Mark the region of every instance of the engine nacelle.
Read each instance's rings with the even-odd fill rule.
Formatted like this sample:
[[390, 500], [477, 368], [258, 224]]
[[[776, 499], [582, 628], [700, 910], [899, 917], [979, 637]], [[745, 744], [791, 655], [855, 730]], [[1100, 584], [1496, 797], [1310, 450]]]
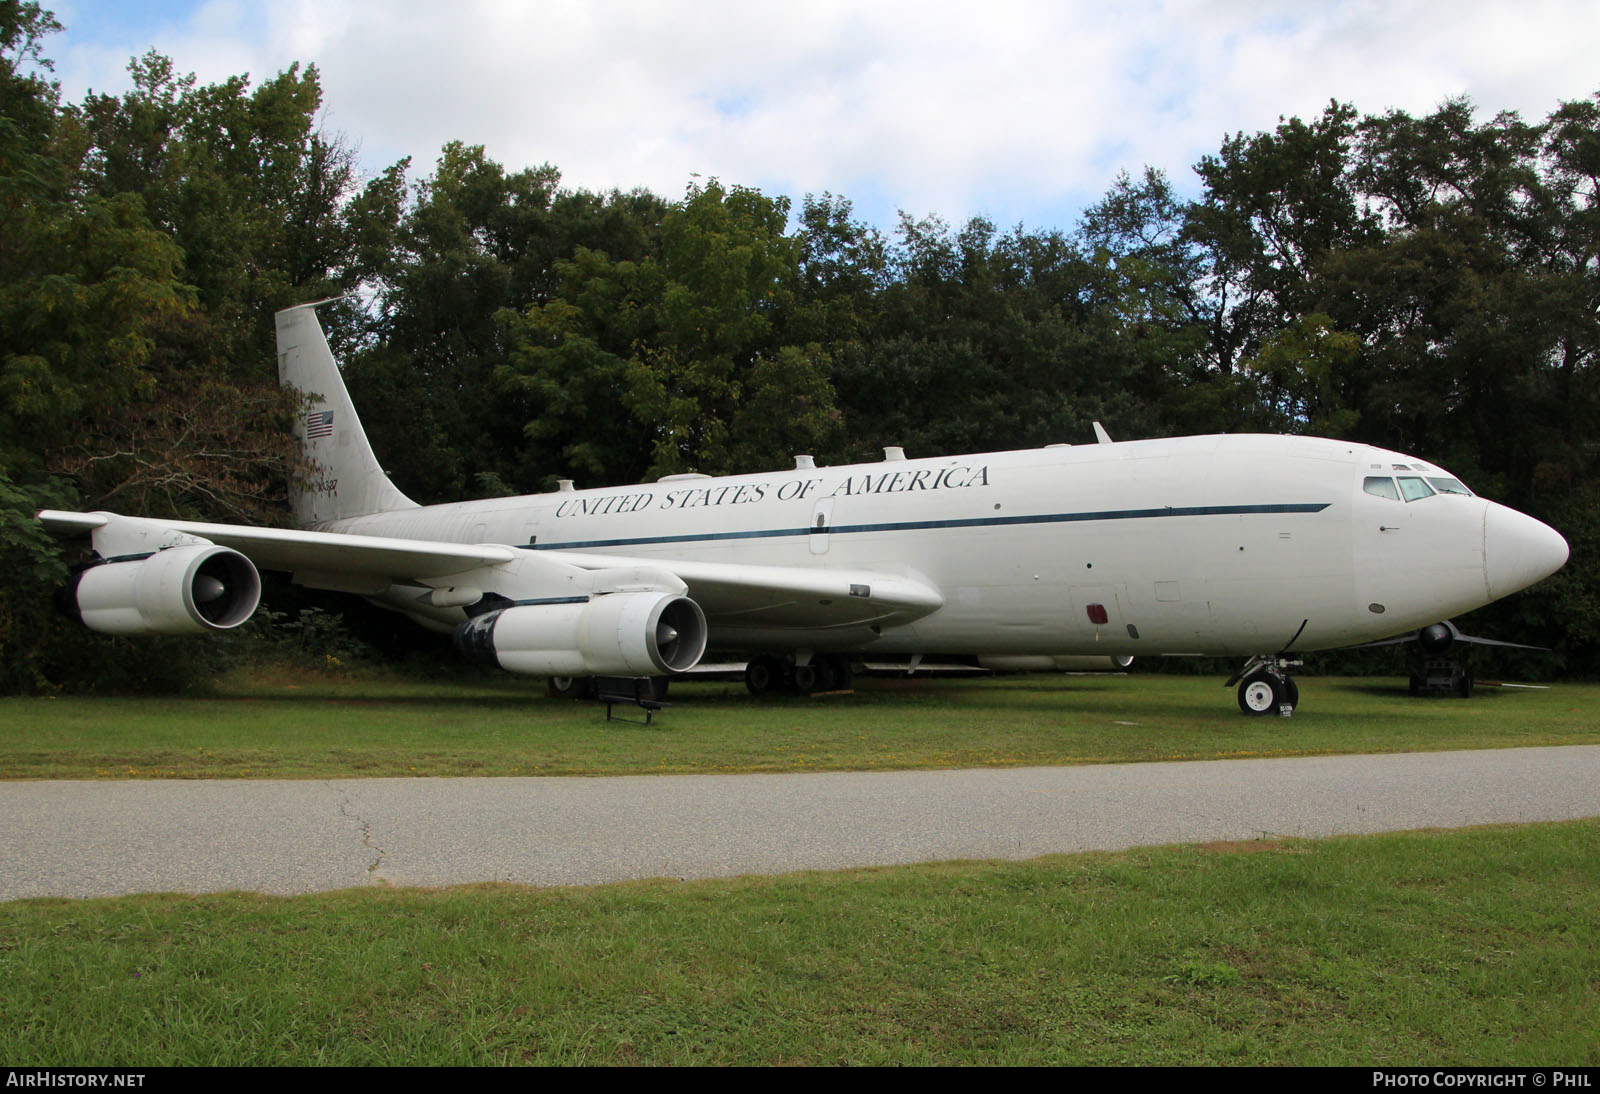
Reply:
[[456, 647], [468, 658], [520, 674], [559, 676], [648, 676], [683, 672], [698, 663], [706, 648], [707, 628], [703, 612], [694, 601], [674, 593], [642, 591], [607, 594], [575, 602], [515, 605], [471, 619], [456, 629]]
[[248, 558], [233, 549], [212, 545], [190, 545], [162, 550], [142, 559], [104, 563], [81, 570], [63, 591], [64, 606], [88, 627], [104, 633], [128, 635], [165, 634], [170, 635], [197, 634], [232, 629], [249, 620], [259, 603], [261, 588], [259, 574]]

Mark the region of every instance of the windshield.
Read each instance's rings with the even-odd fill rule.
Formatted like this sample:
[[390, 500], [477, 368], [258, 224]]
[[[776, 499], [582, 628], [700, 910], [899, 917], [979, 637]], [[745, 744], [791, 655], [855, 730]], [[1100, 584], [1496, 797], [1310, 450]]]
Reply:
[[1398, 501], [1400, 496], [1392, 478], [1377, 476], [1367, 476], [1364, 481], [1364, 491], [1372, 495]]
[[1421, 463], [1374, 462], [1368, 465], [1368, 473], [1362, 479], [1362, 489], [1366, 494], [1395, 501], [1412, 502], [1433, 496], [1446, 495], [1462, 497], [1475, 497], [1475, 493], [1459, 479], [1438, 468]]
[[1405, 501], [1409, 502], [1433, 495], [1435, 491], [1419, 476], [1398, 476], [1398, 482], [1401, 493]]
[[1474, 496], [1472, 492], [1460, 480], [1447, 476], [1428, 476], [1427, 481], [1438, 493]]

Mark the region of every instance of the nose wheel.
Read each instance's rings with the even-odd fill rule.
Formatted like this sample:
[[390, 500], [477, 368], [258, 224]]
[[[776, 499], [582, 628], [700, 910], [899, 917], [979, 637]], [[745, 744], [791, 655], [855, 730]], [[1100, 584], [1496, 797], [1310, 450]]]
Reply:
[[1298, 703], [1299, 696], [1297, 683], [1291, 677], [1266, 670], [1258, 670], [1246, 676], [1238, 685], [1238, 700], [1241, 711], [1250, 715], [1280, 714], [1285, 704], [1291, 712]]
[[1249, 715], [1290, 714], [1298, 704], [1299, 696], [1298, 686], [1286, 670], [1303, 662], [1278, 656], [1258, 656], [1253, 658], [1227, 682], [1228, 687], [1238, 683], [1238, 701], [1241, 711]]

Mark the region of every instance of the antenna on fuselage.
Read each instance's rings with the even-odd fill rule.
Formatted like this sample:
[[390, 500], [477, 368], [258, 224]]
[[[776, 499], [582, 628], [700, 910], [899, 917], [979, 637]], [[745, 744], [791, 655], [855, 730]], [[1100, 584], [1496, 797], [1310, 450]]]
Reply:
[[1093, 421], [1093, 429], [1098, 444], [1110, 444], [1114, 443], [1112, 439], [1099, 421]]

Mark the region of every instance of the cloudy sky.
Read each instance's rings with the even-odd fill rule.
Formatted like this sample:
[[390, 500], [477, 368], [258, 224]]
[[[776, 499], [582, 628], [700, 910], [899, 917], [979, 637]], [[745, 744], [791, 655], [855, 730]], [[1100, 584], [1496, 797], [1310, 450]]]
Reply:
[[1430, 110], [1447, 97], [1467, 94], [1485, 115], [1509, 109], [1539, 121], [1559, 102], [1600, 92], [1600, 5], [1591, 0], [1360, 0], [1321, 3], [1232, 0], [998, 0], [958, 4], [937, 0], [272, 0], [42, 0], [68, 29], [43, 44], [67, 99], [128, 88], [127, 60], [154, 47], [207, 83], [245, 72], [259, 81], [297, 61], [317, 64], [325, 90], [324, 126], [356, 144], [369, 171], [411, 155], [414, 181], [430, 172], [441, 146], [452, 138], [485, 145], [489, 156], [511, 167], [553, 162], [569, 186], [597, 189], [644, 187], [671, 198], [697, 174], [791, 196], [828, 191], [851, 198], [863, 219], [892, 228], [898, 211], [1069, 229], [1121, 171], [1158, 165], [1192, 193], [1192, 165], [1231, 132], [1270, 129], [1281, 115], [1313, 116], [1333, 97], [1367, 112]]

